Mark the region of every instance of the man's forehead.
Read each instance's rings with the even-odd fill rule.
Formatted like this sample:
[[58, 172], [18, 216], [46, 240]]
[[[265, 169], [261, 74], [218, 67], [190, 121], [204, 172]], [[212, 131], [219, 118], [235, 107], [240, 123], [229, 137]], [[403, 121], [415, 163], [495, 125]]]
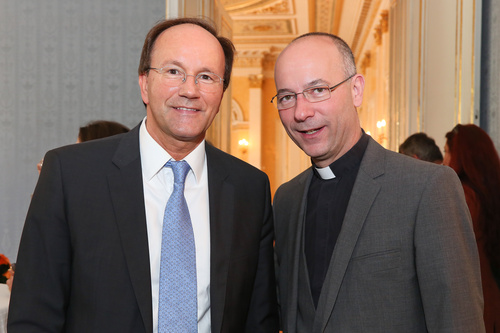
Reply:
[[180, 38], [183, 40], [188, 40], [192, 38], [198, 38], [202, 37], [204, 38], [211, 39], [218, 42], [215, 36], [211, 33], [202, 27], [195, 24], [189, 23], [185, 23], [173, 26], [165, 30], [158, 36], [157, 41], [161, 39]]
[[172, 54], [177, 55], [181, 54], [186, 55], [191, 54], [190, 58], [192, 59], [197, 57], [207, 60], [220, 61], [224, 62], [224, 50], [216, 37], [211, 33], [202, 27], [191, 23], [187, 23], [171, 27], [160, 34], [155, 42], [152, 52], [152, 58], [160, 57], [161, 58], [167, 54], [172, 55]]

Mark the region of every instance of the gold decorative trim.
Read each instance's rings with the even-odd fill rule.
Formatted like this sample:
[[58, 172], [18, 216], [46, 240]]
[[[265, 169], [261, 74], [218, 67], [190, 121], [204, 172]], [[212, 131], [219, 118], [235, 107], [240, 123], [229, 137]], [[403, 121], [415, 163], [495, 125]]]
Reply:
[[261, 14], [292, 14], [291, 9], [291, 0], [250, 0], [231, 4], [230, 1], [224, 1], [224, 7], [227, 12], [232, 16], [248, 15]]
[[244, 20], [233, 21], [233, 31], [234, 35], [238, 35], [238, 37], [249, 36], [255, 37], [262, 36], [291, 35], [293, 34], [293, 25], [289, 19], [281, 19], [277, 20]]
[[332, 25], [332, 29], [331, 33], [338, 35], [339, 33], [341, 19], [344, 2], [344, 0], [336, 0], [335, 2], [334, 9], [334, 13]]
[[[316, 0], [316, 31], [323, 32], [331, 32], [333, 24], [333, 18], [332, 14], [334, 14], [334, 8], [336, 1], [334, 0]], [[298, 1], [305, 1], [303, 0], [295, 0]]]
[[249, 78], [250, 88], [262, 88], [263, 76], [262, 74], [256, 74], [258, 75], [253, 74], [251, 75], [249, 75], [248, 80]]
[[363, 59], [361, 62], [361, 67], [362, 73], [366, 73], [366, 69], [370, 67], [371, 65], [371, 53], [370, 51], [366, 51]]
[[424, 120], [422, 114], [423, 95], [422, 94], [422, 82], [425, 82], [425, 72], [423, 71], [424, 65], [422, 64], [425, 59], [422, 59], [424, 52], [425, 44], [423, 40], [425, 37], [425, 25], [423, 22], [425, 0], [420, 1], [419, 12], [419, 37], [418, 48], [419, 52], [418, 61], [418, 91], [417, 114], [417, 131], [422, 133], [424, 126]]
[[226, 0], [222, 0], [222, 4], [227, 12], [232, 13], [230, 12], [235, 11], [243, 9], [254, 6], [259, 5], [259, 6], [266, 2], [266, 0], [250, 0], [242, 1]]
[[247, 15], [257, 15], [262, 14], [266, 15], [285, 14], [292, 14], [293, 12], [289, 5], [289, 2], [286, 0], [271, 5], [267, 7], [257, 8], [259, 9], [257, 9], [244, 14]]
[[238, 51], [237, 55], [234, 61], [234, 67], [242, 67], [246, 68], [253, 67], [258, 67], [258, 68], [262, 67], [263, 55], [263, 51], [257, 50], [247, 50], [243, 51]]
[[475, 67], [475, 31], [476, 25], [475, 27], [476, 22], [475, 17], [476, 19], [476, 2], [477, 1], [473, 0], [472, 7], [473, 5], [472, 22], [472, 46], [471, 51], [472, 49], [471, 62], [471, 104], [470, 119], [470, 123], [475, 123]]
[[359, 18], [358, 22], [351, 47], [352, 51], [356, 49], [359, 42], [359, 40], [364, 29], [365, 22], [367, 18], [370, 8], [372, 0], [364, 0], [361, 12]]
[[376, 45], [378, 46], [382, 45], [382, 30], [381, 23], [374, 28], [374, 32], [373, 34]]
[[463, 28], [462, 24], [463, 10], [463, 2], [460, 0], [456, 0], [456, 11], [455, 16], [456, 20], [455, 35], [455, 103], [454, 112], [455, 122], [459, 123], [463, 122], [462, 117], [462, 51], [462, 32]]
[[264, 55], [263, 64], [263, 69], [265, 70], [269, 70], [274, 71], [274, 68], [277, 58], [283, 49], [284, 48], [271, 47], [270, 51], [265, 53]]
[[381, 17], [380, 24], [382, 29], [382, 33], [387, 33], [389, 30], [389, 21], [388, 19], [389, 15], [389, 11], [387, 10], [383, 10], [380, 15]]

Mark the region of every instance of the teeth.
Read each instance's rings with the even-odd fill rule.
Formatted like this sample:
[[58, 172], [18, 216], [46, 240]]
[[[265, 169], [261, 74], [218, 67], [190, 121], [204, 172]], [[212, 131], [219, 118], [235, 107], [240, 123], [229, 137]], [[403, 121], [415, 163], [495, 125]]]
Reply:
[[319, 130], [311, 130], [304, 133], [308, 134], [312, 134], [318, 131]]
[[180, 107], [176, 108], [180, 110], [192, 111], [196, 111], [196, 109], [186, 108]]

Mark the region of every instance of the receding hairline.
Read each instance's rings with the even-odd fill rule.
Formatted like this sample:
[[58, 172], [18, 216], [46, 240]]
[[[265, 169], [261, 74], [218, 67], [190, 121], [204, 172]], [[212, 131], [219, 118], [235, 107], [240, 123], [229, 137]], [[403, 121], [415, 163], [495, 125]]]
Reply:
[[341, 38], [335, 35], [330, 34], [326, 33], [316, 32], [308, 33], [297, 37], [293, 40], [285, 47], [276, 60], [276, 66], [280, 59], [284, 54], [288, 52], [290, 48], [297, 44], [314, 40], [322, 40], [335, 47], [335, 49], [339, 54], [344, 64], [344, 71], [347, 76], [351, 76], [357, 73], [354, 57], [352, 51], [347, 43]]
[[162, 31], [155, 40], [153, 44], [151, 49], [151, 53], [153, 53], [157, 46], [157, 42], [162, 36], [168, 32], [179, 29], [185, 26], [191, 26], [191, 28], [195, 28], [195, 30], [199, 30], [204, 32], [208, 35], [211, 36], [212, 40], [220, 47], [220, 50], [224, 57], [224, 50], [218, 38], [215, 36], [209, 31], [203, 27], [199, 25], [194, 23], [186, 22], [187, 23], [183, 23], [176, 25], [172, 26]]
[[281, 52], [278, 58], [288, 50], [292, 47], [298, 44], [311, 41], [316, 39], [321, 40], [328, 41], [331, 45], [335, 46], [338, 51], [338, 47], [335, 42], [332, 38], [324, 35], [303, 35], [305, 36], [300, 36], [291, 41]]

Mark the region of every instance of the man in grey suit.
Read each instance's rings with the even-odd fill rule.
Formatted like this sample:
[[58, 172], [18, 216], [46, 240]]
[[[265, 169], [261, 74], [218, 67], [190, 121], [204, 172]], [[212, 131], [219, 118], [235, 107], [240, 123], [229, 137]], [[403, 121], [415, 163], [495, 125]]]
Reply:
[[290, 137], [312, 160], [313, 166], [277, 189], [274, 200], [275, 234], [275, 257], [283, 332], [406, 332], [483, 332], [481, 285], [477, 252], [470, 218], [458, 176], [449, 168], [416, 160], [384, 149], [361, 129], [356, 109], [362, 102], [364, 77], [356, 72], [352, 51], [344, 41], [332, 34], [312, 33], [298, 37], [280, 55], [276, 62], [275, 75], [277, 94], [273, 99], [284, 127]]

